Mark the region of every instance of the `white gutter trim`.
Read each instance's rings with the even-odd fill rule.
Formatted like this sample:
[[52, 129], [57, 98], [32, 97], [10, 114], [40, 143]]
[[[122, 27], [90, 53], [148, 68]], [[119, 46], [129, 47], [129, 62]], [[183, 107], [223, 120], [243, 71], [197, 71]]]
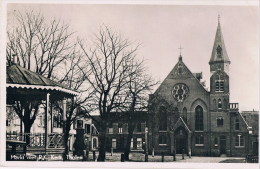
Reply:
[[74, 95], [78, 95], [81, 93], [77, 92], [67, 89], [57, 86], [47, 86], [37, 85], [33, 85], [17, 84], [11, 84], [7, 83], [6, 86], [6, 87], [17, 88], [35, 89], [50, 90], [54, 90], [59, 91], [70, 94]]

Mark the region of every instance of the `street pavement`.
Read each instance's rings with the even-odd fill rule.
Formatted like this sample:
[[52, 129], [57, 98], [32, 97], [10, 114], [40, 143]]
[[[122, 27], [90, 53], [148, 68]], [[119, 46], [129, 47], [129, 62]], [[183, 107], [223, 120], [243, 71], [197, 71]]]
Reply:
[[[191, 156], [193, 157], [189, 158], [190, 157], [185, 155], [183, 160], [182, 158], [182, 155], [176, 155], [176, 161], [173, 161], [173, 156], [164, 156], [164, 162], [175, 162], [182, 163], [180, 162], [189, 163], [217, 163], [224, 162], [241, 163], [245, 163], [245, 158], [241, 157], [205, 157]], [[130, 157], [129, 155], [130, 161], [128, 162], [144, 162], [145, 160], [145, 155], [142, 153], [130, 153]], [[108, 162], [112, 161], [110, 162], [120, 162], [121, 160], [121, 153], [113, 153], [112, 157], [111, 154], [112, 153], [106, 153], [106, 161]], [[149, 155], [148, 158], [148, 162], [162, 162], [162, 157], [158, 155], [152, 157], [152, 155]], [[91, 157], [91, 153], [90, 155], [90, 159], [92, 159]]]

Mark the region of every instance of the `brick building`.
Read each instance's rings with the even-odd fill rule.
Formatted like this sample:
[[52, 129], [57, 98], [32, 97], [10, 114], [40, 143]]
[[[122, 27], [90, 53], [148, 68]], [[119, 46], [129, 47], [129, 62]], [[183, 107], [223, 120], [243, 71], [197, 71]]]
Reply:
[[210, 91], [208, 91], [202, 81], [202, 73], [192, 73], [186, 65], [181, 55], [177, 63], [172, 70], [154, 93], [150, 95], [149, 102], [150, 107], [148, 111], [149, 117], [149, 121], [148, 125], [149, 131], [149, 153], [153, 152], [156, 154], [163, 152], [170, 154], [176, 153], [178, 154], [184, 152], [188, 154], [202, 156], [218, 156], [224, 154], [228, 156], [244, 156], [251, 152], [258, 147], [258, 131], [253, 133], [252, 128], [252, 124], [248, 123], [239, 111], [239, 103], [230, 103], [229, 76], [231, 76], [229, 72], [229, 67], [231, 63], [226, 50], [220, 24], [218, 23], [215, 39], [211, 56], [209, 63], [211, 76], [210, 79]]
[[[134, 113], [130, 112], [111, 112], [109, 120], [107, 124], [108, 128], [107, 131], [107, 135], [106, 150], [110, 152], [112, 147], [114, 152], [123, 152], [124, 150], [124, 146], [125, 146], [128, 134], [128, 127], [129, 121], [134, 122], [136, 127], [135, 127], [131, 141], [131, 151], [144, 151], [145, 135], [145, 128], [147, 127], [148, 117], [148, 112], [146, 111], [139, 111]], [[93, 117], [98, 121], [99, 121], [99, 116], [95, 116], [97, 117]], [[97, 123], [96, 126], [100, 126]]]

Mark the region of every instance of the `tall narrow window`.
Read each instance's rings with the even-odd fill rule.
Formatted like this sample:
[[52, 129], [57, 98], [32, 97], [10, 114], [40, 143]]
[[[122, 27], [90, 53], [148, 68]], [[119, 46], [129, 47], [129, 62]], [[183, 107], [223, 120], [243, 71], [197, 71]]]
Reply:
[[44, 126], [44, 119], [42, 115], [40, 115], [39, 118], [40, 124], [38, 125], [43, 126]]
[[183, 109], [183, 119], [186, 123], [187, 121], [187, 110], [185, 106]]
[[142, 138], [137, 138], [137, 149], [142, 149]]
[[223, 75], [221, 74], [217, 74], [216, 77], [215, 84], [216, 90], [214, 91], [219, 92], [224, 92], [224, 84]]
[[214, 139], [214, 146], [218, 146], [218, 138], [216, 136]]
[[120, 123], [118, 125], [118, 133], [123, 133], [123, 125], [124, 124]]
[[223, 117], [218, 117], [217, 120], [217, 127], [223, 127], [224, 121]]
[[228, 109], [228, 105], [227, 107], [228, 103], [227, 105], [227, 101], [228, 100], [224, 99], [223, 104], [223, 109]]
[[221, 99], [218, 99], [218, 109], [222, 109], [222, 103]]
[[198, 146], [203, 146], [204, 144], [204, 139], [203, 135], [198, 135], [197, 137], [196, 135], [195, 141], [195, 145]]
[[213, 105], [213, 110], [216, 110], [216, 106], [217, 108], [216, 103], [216, 99], [213, 100], [213, 104], [212, 107]]
[[77, 128], [83, 128], [83, 120], [77, 120]]
[[235, 145], [237, 147], [244, 147], [244, 137], [242, 135], [238, 135], [236, 136]]
[[85, 130], [86, 134], [91, 134], [91, 125], [89, 124], [85, 124]]
[[141, 132], [141, 123], [137, 123], [136, 128], [136, 132]]
[[95, 138], [93, 138], [93, 149], [96, 149], [98, 144], [97, 143], [97, 139]]
[[167, 116], [166, 109], [163, 107], [160, 108], [159, 117], [159, 130], [164, 131], [168, 130], [167, 129]]
[[108, 127], [108, 134], [113, 134], [113, 124], [111, 122]]
[[240, 123], [238, 118], [236, 118], [235, 121], [235, 130], [240, 130]]
[[202, 131], [204, 127], [203, 122], [203, 108], [201, 106], [197, 106], [195, 109], [195, 130], [200, 131]]
[[114, 139], [112, 139], [112, 148], [115, 149], [116, 149], [117, 145], [117, 141], [114, 137]]

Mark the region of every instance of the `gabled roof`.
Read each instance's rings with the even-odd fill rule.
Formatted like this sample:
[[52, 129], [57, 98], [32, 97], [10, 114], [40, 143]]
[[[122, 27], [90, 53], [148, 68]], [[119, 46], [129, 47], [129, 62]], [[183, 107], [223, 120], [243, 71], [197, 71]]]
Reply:
[[191, 131], [181, 116], [176, 123], [174, 127], [174, 130], [178, 128], [178, 127], [183, 125], [186, 130], [190, 133], [191, 133]]
[[[167, 76], [163, 81], [161, 84], [154, 93], [156, 93], [163, 84], [164, 84], [166, 80], [173, 79], [186, 79], [190, 78], [191, 79], [195, 79], [198, 83], [200, 87], [201, 85], [201, 88], [207, 92], [208, 92], [205, 88], [200, 82], [189, 69], [184, 63], [182, 59], [182, 57], [180, 54], [179, 59], [177, 63]], [[180, 74], [179, 70], [180, 66], [182, 68], [182, 72]]]
[[68, 94], [74, 95], [78, 95], [79, 93], [66, 87], [60, 83], [54, 81], [36, 73], [31, 71], [16, 64], [12, 64], [12, 65], [6, 67], [6, 87], [17, 88], [36, 89], [55, 90], [67, 93]]
[[[218, 25], [215, 37], [215, 39], [214, 43], [211, 57], [209, 62], [210, 64], [216, 62], [225, 62], [230, 63], [230, 60], [227, 53], [225, 45], [224, 40], [221, 29], [220, 22], [218, 22]], [[218, 54], [218, 50], [219, 52], [221, 54]]]
[[[182, 56], [179, 56], [179, 59], [177, 63], [171, 71], [166, 78], [167, 79], [185, 78], [194, 78], [192, 77], [197, 78], [194, 75], [188, 68], [184, 63], [182, 59]], [[182, 68], [182, 72], [180, 73], [178, 69], [178, 68]]]

